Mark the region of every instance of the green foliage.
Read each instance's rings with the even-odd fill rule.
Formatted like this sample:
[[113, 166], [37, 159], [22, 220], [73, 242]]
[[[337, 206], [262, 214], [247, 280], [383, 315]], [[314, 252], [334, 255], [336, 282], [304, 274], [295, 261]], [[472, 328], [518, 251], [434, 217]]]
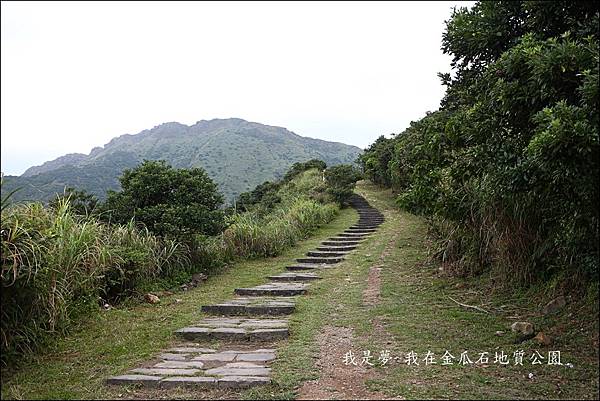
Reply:
[[284, 183], [290, 181], [299, 174], [310, 169], [316, 168], [321, 171], [326, 169], [327, 165], [324, 161], [317, 159], [312, 159], [304, 163], [300, 162], [294, 163], [290, 169], [286, 172], [283, 178]]
[[19, 355], [37, 348], [48, 339], [67, 330], [78, 316], [97, 310], [100, 297], [112, 302], [120, 298], [133, 293], [138, 286], [159, 277], [166, 277], [183, 268], [189, 266], [188, 249], [180, 244], [152, 236], [147, 230], [135, 228], [133, 224], [125, 226], [106, 225], [90, 217], [83, 217], [75, 213], [67, 198], [56, 200], [55, 208], [48, 208], [39, 203], [19, 204], [6, 208], [1, 217], [2, 248], [1, 261], [2, 265], [1, 342], [3, 363]]
[[327, 192], [331, 195], [333, 199], [341, 205], [345, 205], [353, 193], [356, 182], [361, 179], [362, 175], [358, 169], [351, 165], [336, 165], [325, 170], [324, 175], [328, 187]]
[[23, 187], [15, 196], [15, 201], [50, 201], [57, 193], [62, 194], [65, 186], [84, 190], [96, 196], [103, 201], [107, 190], [119, 191], [119, 178], [125, 168], [134, 168], [144, 160], [165, 160], [176, 168], [202, 167], [219, 187], [220, 192], [224, 195], [226, 203], [233, 203], [233, 199], [243, 192], [248, 191], [261, 183], [280, 178], [292, 164], [315, 158], [322, 159], [330, 165], [352, 162], [362, 150], [354, 146], [298, 136], [284, 128], [260, 124], [232, 118], [200, 121], [191, 126], [175, 123], [162, 124], [134, 135], [124, 135], [113, 139], [102, 147], [95, 148], [89, 155], [77, 154], [64, 156], [40, 166], [30, 168], [21, 176], [6, 177], [6, 190]]
[[237, 200], [237, 207], [241, 211], [247, 211], [257, 204], [262, 204], [269, 209], [275, 206], [276, 204], [281, 202], [281, 198], [276, 194], [281, 185], [281, 182], [274, 182], [266, 181], [251, 191], [240, 194]]
[[362, 167], [363, 171], [374, 183], [385, 186], [389, 186], [391, 183], [391, 179], [389, 171], [387, 167], [392, 158], [393, 150], [393, 140], [387, 139], [382, 135], [372, 144], [366, 149], [364, 153], [360, 155], [358, 160]]
[[163, 161], [144, 161], [140, 166], [130, 170], [125, 170], [120, 180], [122, 191], [118, 192], [110, 191], [106, 201], [102, 207], [105, 211], [104, 218], [123, 225], [132, 219], [144, 224], [152, 233], [166, 237], [184, 239], [197, 234], [206, 234], [210, 235], [219, 233], [223, 227], [223, 212], [220, 208], [223, 198], [216, 185], [201, 168], [183, 169], [175, 169]]
[[443, 50], [452, 55], [456, 75], [440, 74], [448, 88], [440, 110], [430, 113], [393, 138], [380, 137], [360, 158], [365, 174], [375, 182], [397, 190], [400, 205], [415, 212], [431, 215], [440, 245], [438, 254], [460, 274], [476, 274], [486, 267], [493, 267], [506, 282], [528, 283], [540, 279], [545, 280], [559, 272], [570, 271], [572, 277], [598, 278], [598, 158], [599, 154], [598, 115], [598, 4], [590, 2], [479, 2], [470, 9], [455, 10], [443, 38]]
[[[208, 241], [210, 249], [216, 250], [216, 255], [225, 255], [231, 258], [265, 257], [278, 255], [284, 250], [292, 246], [298, 241], [305, 238], [319, 226], [329, 221], [336, 215], [338, 208], [327, 195], [328, 186], [323, 182], [321, 169], [325, 164], [315, 159], [308, 162], [296, 165], [285, 175], [288, 177], [274, 183], [265, 183], [245, 195], [244, 199], [252, 199], [251, 209], [246, 202], [247, 211], [231, 216], [228, 227], [219, 238]], [[217, 259], [220, 257], [205, 255], [210, 259]], [[271, 200], [277, 198], [277, 203]]]
[[70, 187], [66, 187], [62, 195], [57, 194], [53, 200], [49, 202], [49, 206], [56, 209], [67, 200], [72, 212], [78, 215], [85, 216], [94, 213], [98, 204], [98, 198], [92, 194], [87, 193], [85, 190], [78, 190]]
[[[252, 192], [259, 199], [253, 210], [228, 217], [229, 228], [215, 236], [213, 232], [224, 225], [224, 211], [216, 209], [221, 202], [215, 187], [201, 169], [176, 170], [162, 162], [145, 162], [136, 169], [125, 173], [122, 181], [123, 191], [109, 195], [110, 213], [86, 213], [87, 201], [94, 200], [82, 192], [72, 191], [54, 201], [52, 207], [45, 207], [40, 203], [10, 205], [9, 195], [2, 198], [2, 328], [1, 335], [3, 364], [45, 344], [51, 337], [65, 333], [81, 315], [97, 311], [99, 302], [115, 303], [149, 289], [177, 285], [197, 271], [209, 271], [241, 258], [276, 256], [336, 216], [338, 209], [325, 194], [327, 187], [322, 180], [322, 172], [314, 168], [298, 173], [288, 181], [265, 185]], [[173, 221], [148, 220], [149, 211], [161, 210], [160, 216]], [[280, 200], [271, 204], [264, 194], [270, 192]], [[149, 227], [159, 228], [161, 236], [153, 234]], [[192, 217], [189, 222], [182, 223], [186, 212]], [[79, 201], [80, 209], [70, 204], [72, 200]], [[110, 223], [99, 221], [99, 217], [107, 219]], [[204, 214], [197, 220], [194, 213]]]

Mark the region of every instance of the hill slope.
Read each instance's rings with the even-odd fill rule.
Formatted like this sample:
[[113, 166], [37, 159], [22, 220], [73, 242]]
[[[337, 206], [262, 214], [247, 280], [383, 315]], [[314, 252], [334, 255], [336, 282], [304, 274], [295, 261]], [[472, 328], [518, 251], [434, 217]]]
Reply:
[[262, 182], [280, 177], [293, 163], [305, 161], [314, 158], [322, 159], [329, 165], [354, 162], [361, 150], [354, 146], [302, 137], [281, 127], [269, 126], [240, 119], [226, 119], [202, 120], [190, 126], [174, 122], [162, 124], [134, 135], [127, 134], [113, 139], [103, 147], [96, 147], [88, 154], [69, 154], [29, 169], [21, 176], [6, 176], [3, 191], [9, 191], [17, 187], [23, 188], [14, 195], [14, 200], [48, 200], [57, 192], [62, 193], [64, 185], [83, 189], [103, 199], [106, 189], [119, 189], [118, 178], [124, 169], [133, 167], [144, 159], [164, 159], [177, 168], [202, 167], [218, 185], [228, 202], [240, 193], [251, 189]]

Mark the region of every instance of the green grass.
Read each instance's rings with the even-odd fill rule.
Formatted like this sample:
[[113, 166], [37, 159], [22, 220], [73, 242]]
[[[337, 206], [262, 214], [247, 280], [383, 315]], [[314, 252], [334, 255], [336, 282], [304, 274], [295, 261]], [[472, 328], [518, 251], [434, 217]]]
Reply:
[[[313, 249], [321, 241], [346, 227], [356, 220], [356, 213], [349, 208], [341, 211], [336, 219], [325, 227], [318, 229], [310, 239], [301, 242], [278, 257], [240, 262], [211, 277], [199, 288], [164, 298], [157, 305], [141, 304], [104, 311], [81, 322], [69, 336], [58, 340], [47, 349], [25, 361], [17, 372], [3, 370], [2, 398], [68, 399], [93, 398], [116, 398], [125, 391], [121, 388], [110, 388], [102, 382], [110, 375], [121, 374], [148, 359], [175, 341], [174, 331], [201, 319], [200, 306], [232, 298], [234, 288], [258, 285], [267, 281], [266, 276], [283, 271], [285, 264]], [[181, 392], [182, 398], [190, 395], [185, 392]]]
[[[375, 356], [383, 349], [389, 349], [392, 356], [404, 357], [404, 353], [414, 350], [419, 356], [421, 366], [411, 366], [391, 361], [386, 365], [373, 367], [378, 375], [366, 382], [368, 389], [389, 395], [416, 399], [429, 398], [493, 399], [598, 398], [598, 311], [592, 306], [597, 300], [597, 292], [587, 300], [570, 302], [557, 316], [543, 317], [537, 312], [545, 302], [540, 289], [514, 293], [496, 292], [486, 276], [470, 281], [447, 277], [438, 270], [439, 264], [428, 260], [426, 226], [423, 219], [398, 210], [389, 191], [361, 182], [356, 189], [385, 214], [387, 220], [378, 231], [334, 269], [322, 272], [323, 279], [311, 284], [308, 295], [298, 298], [297, 310], [290, 318], [290, 338], [278, 344], [278, 358], [273, 364], [273, 385], [228, 394], [227, 398], [266, 399], [293, 399], [303, 382], [318, 378], [320, 372], [314, 367], [320, 351], [315, 339], [325, 325], [354, 329], [353, 352], [358, 353], [369, 348]], [[79, 331], [64, 339], [19, 371], [3, 379], [2, 398], [115, 398], [126, 391], [105, 387], [102, 382], [109, 375], [122, 373], [148, 359], [173, 341], [172, 331], [200, 319], [199, 305], [230, 299], [234, 288], [264, 283], [266, 275], [281, 271], [285, 263], [315, 247], [319, 242], [353, 223], [357, 217], [355, 211], [344, 209], [333, 222], [279, 257], [242, 262], [211, 278], [201, 288], [164, 299], [159, 305], [141, 305], [105, 312], [81, 325]], [[503, 351], [511, 356], [511, 366], [440, 366], [440, 356], [447, 349], [457, 358], [465, 349], [473, 361], [478, 357], [477, 352]], [[530, 321], [556, 341], [550, 348], [535, 345], [531, 340], [517, 345], [508, 328], [514, 317]], [[526, 360], [523, 367], [513, 366], [512, 351], [524, 349], [528, 357], [534, 348], [543, 352], [561, 350], [563, 362], [571, 362], [575, 367], [533, 366]], [[362, 293], [366, 286], [369, 267], [382, 263], [381, 302], [373, 308], [362, 304]], [[183, 392], [143, 393], [145, 397], [209, 398], [209, 392]], [[438, 365], [424, 367], [421, 360], [428, 349], [436, 353]], [[492, 313], [486, 314], [459, 307], [449, 297], [470, 305], [478, 305]], [[374, 318], [384, 321], [385, 333], [373, 329]], [[126, 393], [126, 397], [140, 397], [139, 393]], [[504, 336], [495, 336], [497, 330], [505, 331]], [[174, 298], [183, 300], [174, 304]]]
[[[379, 376], [366, 382], [368, 389], [389, 395], [417, 399], [440, 398], [482, 399], [575, 398], [598, 398], [598, 314], [586, 303], [575, 303], [554, 317], [541, 317], [536, 313], [545, 302], [535, 298], [536, 293], [493, 293], [486, 276], [470, 282], [441, 275], [437, 264], [428, 260], [425, 220], [397, 209], [391, 193], [361, 181], [356, 189], [386, 215], [386, 221], [375, 234], [336, 268], [323, 274], [324, 279], [312, 285], [308, 295], [300, 299], [297, 312], [292, 315], [291, 338], [278, 350], [279, 358], [274, 362], [273, 385], [252, 390], [243, 395], [248, 399], [293, 399], [304, 381], [318, 378], [319, 373], [315, 366], [320, 351], [314, 340], [324, 325], [353, 328], [355, 335], [353, 350], [356, 355], [369, 348], [374, 356], [384, 349], [389, 350], [392, 357], [398, 356], [402, 358], [399, 362], [391, 361], [384, 366], [375, 366]], [[513, 315], [519, 316], [519, 320], [529, 320], [556, 340], [551, 347], [543, 347], [529, 341], [516, 345], [509, 329]], [[474, 363], [481, 352], [491, 352], [491, 363], [497, 350], [510, 355], [510, 366], [493, 365], [439, 366], [445, 349], [457, 358], [465, 349]], [[523, 367], [514, 366], [513, 351], [523, 349], [527, 359], [535, 349], [545, 354], [549, 350], [561, 350], [563, 362], [573, 363], [574, 367], [533, 366], [525, 359]], [[382, 274], [381, 301], [376, 307], [365, 307], [362, 302], [362, 292], [366, 288], [369, 266], [383, 263]], [[459, 307], [449, 297], [470, 305], [479, 305], [493, 312], [486, 314]], [[411, 351], [418, 353], [420, 366], [402, 364], [406, 353]], [[429, 349], [436, 354], [437, 365], [423, 366], [422, 358]], [[375, 330], [373, 324], [375, 317], [384, 321], [385, 334]], [[381, 263], [380, 256], [391, 241], [389, 254]], [[498, 330], [506, 332], [502, 337], [494, 335]], [[341, 359], [338, 367], [345, 369]]]

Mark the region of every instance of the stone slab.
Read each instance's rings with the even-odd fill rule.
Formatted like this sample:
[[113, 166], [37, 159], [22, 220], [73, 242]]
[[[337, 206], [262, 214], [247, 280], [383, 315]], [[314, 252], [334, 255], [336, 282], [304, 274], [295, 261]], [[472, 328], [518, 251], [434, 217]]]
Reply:
[[308, 281], [317, 280], [321, 278], [315, 273], [297, 273], [287, 272], [276, 275], [268, 276], [269, 279], [275, 281]]
[[300, 283], [296, 283], [274, 282], [276, 283], [271, 283], [248, 288], [236, 288], [235, 293], [239, 295], [251, 295], [256, 296], [267, 295], [274, 296], [272, 295], [285, 296], [292, 296], [305, 294], [307, 290], [307, 284]]
[[144, 375], [136, 374], [128, 374], [126, 375], [122, 375], [109, 377], [106, 381], [107, 385], [131, 385], [136, 384], [145, 387], [155, 388], [159, 386], [159, 382], [163, 378], [159, 376]]
[[180, 387], [216, 387], [218, 382], [217, 383], [217, 378], [212, 377], [196, 376], [180, 377], [176, 376], [172, 377], [166, 378], [160, 381], [160, 387], [166, 389]]

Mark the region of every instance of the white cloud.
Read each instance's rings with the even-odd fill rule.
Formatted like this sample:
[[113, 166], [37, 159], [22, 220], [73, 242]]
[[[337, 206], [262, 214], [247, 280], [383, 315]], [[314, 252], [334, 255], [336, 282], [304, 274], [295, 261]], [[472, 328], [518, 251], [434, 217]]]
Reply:
[[2, 172], [19, 175], [28, 167], [74, 151], [85, 153], [121, 134], [135, 133], [169, 120], [192, 124], [201, 119], [238, 117], [267, 124], [283, 126], [301, 135], [343, 142], [365, 147], [379, 135], [402, 131], [409, 122], [438, 107], [444, 91], [435, 73], [449, 70], [450, 58], [440, 51], [444, 23], [455, 4], [465, 5], [471, 2], [327, 3], [47, 3], [1, 2], [1, 92]]

